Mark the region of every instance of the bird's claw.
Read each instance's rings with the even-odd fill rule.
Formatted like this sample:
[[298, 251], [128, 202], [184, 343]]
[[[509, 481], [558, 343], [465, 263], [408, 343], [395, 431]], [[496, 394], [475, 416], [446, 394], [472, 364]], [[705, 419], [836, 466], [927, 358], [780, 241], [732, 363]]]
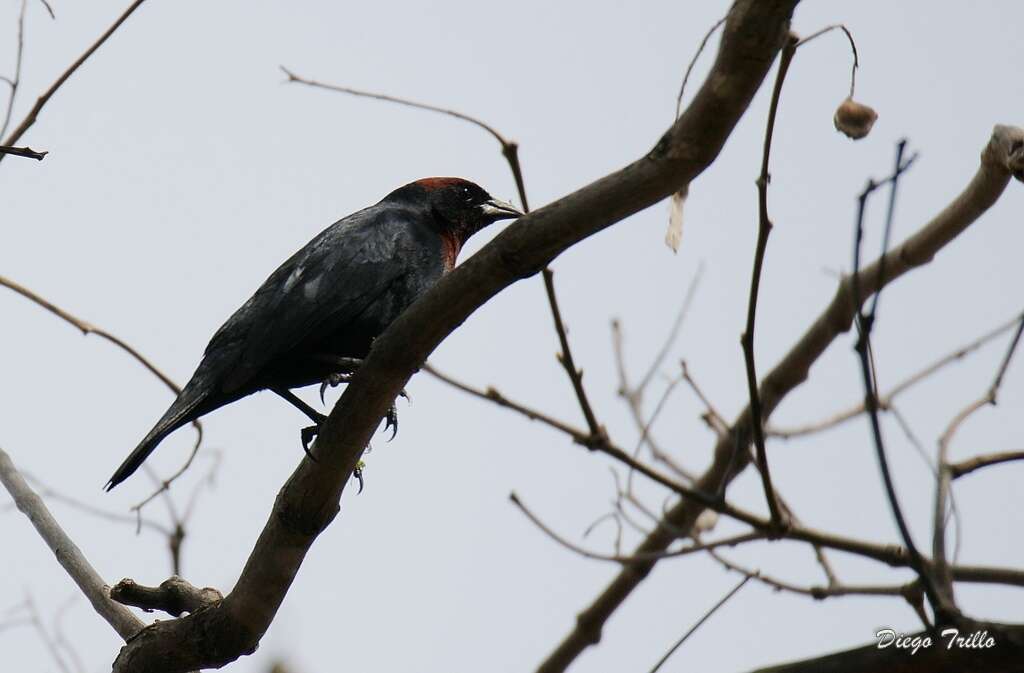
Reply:
[[353, 473], [353, 477], [357, 479], [359, 485], [357, 495], [362, 493], [364, 487], [363, 466], [362, 460], [358, 462], [360, 463], [354, 468]]
[[318, 434], [320, 429], [319, 424], [307, 427], [301, 429], [300, 436], [303, 448], [306, 455], [312, 462], [319, 462], [312, 452], [311, 452], [309, 444]]
[[[392, 428], [392, 435], [388, 440], [389, 442], [393, 440], [397, 434], [398, 428], [398, 418], [396, 405], [393, 402], [389, 407], [386, 417], [385, 431]], [[404, 388], [399, 392], [399, 396], [404, 398], [411, 403], [411, 399]]]
[[385, 433], [388, 429], [392, 429], [392, 435], [388, 440], [389, 442], [393, 440], [397, 434], [398, 428], [398, 418], [396, 406], [392, 403], [389, 407], [386, 416]]
[[342, 373], [335, 373], [330, 375], [321, 383], [319, 391], [322, 404], [325, 404], [325, 393], [328, 387], [335, 387], [342, 383], [348, 383], [351, 379], [353, 375], [352, 373], [344, 372]]

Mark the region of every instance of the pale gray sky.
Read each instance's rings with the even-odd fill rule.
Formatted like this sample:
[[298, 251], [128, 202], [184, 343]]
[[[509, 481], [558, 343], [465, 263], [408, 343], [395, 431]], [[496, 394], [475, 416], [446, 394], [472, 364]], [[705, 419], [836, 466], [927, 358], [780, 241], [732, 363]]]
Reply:
[[[670, 122], [679, 81], [697, 43], [729, 3], [524, 2], [493, 5], [469, 2], [387, 3], [175, 2], [151, 0], [55, 96], [22, 143], [52, 153], [41, 163], [10, 157], [0, 163], [0, 272], [134, 344], [180, 382], [189, 377], [210, 335], [278, 264], [322, 228], [412, 179], [432, 175], [465, 175], [502, 198], [514, 197], [515, 188], [493, 138], [450, 118], [282, 83], [280, 63], [308, 77], [424, 100], [479, 116], [519, 142], [531, 205], [540, 206], [630, 161], [651, 147]], [[578, 557], [549, 541], [507, 502], [513, 488], [550, 525], [574, 539], [607, 508], [613, 491], [607, 462], [540, 426], [446, 388], [421, 373], [408, 387], [414, 403], [399, 402], [402, 430], [394, 442], [375, 441], [364, 494], [345, 493], [341, 516], [317, 541], [260, 650], [230, 670], [259, 673], [280, 656], [297, 671], [532, 671], [619, 567]], [[895, 235], [900, 239], [946, 204], [967, 183], [994, 123], [1022, 123], [1024, 84], [1019, 76], [1021, 4], [1006, 2], [802, 3], [793, 28], [805, 35], [828, 23], [846, 22], [861, 48], [857, 96], [880, 111], [871, 137], [855, 144], [835, 132], [830, 117], [848, 88], [849, 50], [839, 33], [800, 49], [785, 86], [776, 135], [770, 206], [776, 224], [767, 256], [757, 332], [760, 369], [766, 372], [832, 297], [835, 271], [849, 268], [854, 199], [868, 177], [888, 172], [896, 139], [906, 136], [921, 158], [903, 183]], [[747, 400], [739, 335], [742, 329], [756, 225], [755, 187], [767, 99], [766, 85], [711, 169], [691, 186], [682, 249], [674, 256], [663, 244], [666, 204], [651, 208], [575, 247], [552, 265], [572, 343], [600, 418], [619, 442], [631, 447], [637, 436], [616, 391], [608, 321], [623, 320], [630, 364], [638, 374], [654, 354], [701, 260], [707, 271], [673, 358], [683, 357], [716, 405], [731, 419]], [[165, 387], [124, 355], [6, 291], [0, 292], [0, 444], [20, 466], [68, 495], [123, 512], [151, 487], [139, 476], [108, 496], [99, 488], [172, 399]], [[1021, 310], [1024, 189], [1014, 183], [994, 209], [930, 265], [886, 291], [875, 341], [883, 387]], [[208, 416], [206, 449], [174, 494], [183, 503], [219, 449], [223, 457], [215, 489], [202, 494], [186, 543], [184, 573], [192, 583], [230, 589], [283, 481], [300, 458], [301, 414], [264, 393]], [[918, 629], [913, 612], [900, 601], [853, 598], [816, 602], [751, 584], [696, 634], [663, 669], [734, 672], [868, 642], [877, 628]], [[474, 315], [431, 359], [438, 367], [581, 424], [572, 392], [553, 356], [558, 346], [539, 277], [516, 284]], [[864, 421], [813, 438], [769, 446], [776, 484], [810, 525], [880, 541], [896, 541]], [[738, 579], [701, 556], [661, 563], [572, 670], [644, 671]], [[1018, 464], [958, 483], [966, 562], [1024, 567]], [[15, 117], [123, 10], [124, 2], [54, 3], [56, 22], [29, 0], [23, 82]], [[47, 619], [76, 591], [22, 516], [0, 513], [0, 612], [31, 594]], [[54, 504], [54, 512], [104, 577], [158, 583], [170, 572], [162, 539]], [[907, 396], [903, 409], [930, 451], [948, 418], [987, 386], [1004, 348], [1002, 341]], [[774, 420], [813, 420], [862, 396], [849, 335], [837, 342]], [[1016, 363], [997, 408], [984, 410], [958, 435], [954, 456], [1020, 447], [1024, 370]], [[922, 546], [930, 523], [932, 482], [926, 467], [893, 425], [886, 428], [904, 508]], [[712, 443], [693, 395], [681, 390], [669, 404], [656, 434], [689, 467], [706, 465]], [[108, 670], [119, 640], [81, 598], [66, 616], [65, 628], [91, 672]], [[822, 580], [808, 549], [786, 543], [738, 549], [733, 556], [795, 582]], [[1020, 621], [1019, 591], [962, 586], [961, 605], [974, 616]], [[55, 671], [35, 635], [23, 630], [0, 632], [0, 651], [11, 671]], [[908, 574], [836, 554], [843, 579], [862, 582], [904, 581]], [[12, 72], [18, 1], [0, 4], [0, 74]], [[165, 442], [150, 462], [169, 472], [188, 450], [193, 435], [184, 429]], [[737, 502], [763, 510], [760, 484], [748, 473], [729, 492]], [[601, 528], [585, 542], [609, 552], [612, 529]], [[463, 259], [492, 237], [497, 227], [473, 239]], [[643, 491], [657, 507], [665, 494], [644, 484]], [[691, 94], [711, 58], [699, 63]], [[166, 516], [157, 502], [146, 513]]]

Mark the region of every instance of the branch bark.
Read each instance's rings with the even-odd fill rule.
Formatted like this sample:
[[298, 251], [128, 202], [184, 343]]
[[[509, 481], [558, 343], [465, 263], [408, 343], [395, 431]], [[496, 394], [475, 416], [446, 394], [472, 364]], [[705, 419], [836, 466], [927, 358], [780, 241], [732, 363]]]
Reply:
[[109, 588], [72, 540], [66, 534], [50, 513], [42, 499], [34, 492], [14, 466], [7, 453], [0, 448], [0, 481], [13, 498], [19, 510], [27, 516], [63, 568], [89, 600], [93, 607], [123, 639], [128, 640], [145, 627], [144, 623], [136, 617], [126, 608], [112, 601], [108, 594]]
[[148, 612], [159, 610], [176, 617], [186, 612], [191, 613], [214, 604], [223, 598], [221, 592], [209, 587], [199, 588], [192, 585], [180, 577], [175, 575], [164, 581], [157, 587], [149, 587], [138, 584], [130, 579], [123, 579], [110, 589], [110, 597], [121, 604], [138, 607]]

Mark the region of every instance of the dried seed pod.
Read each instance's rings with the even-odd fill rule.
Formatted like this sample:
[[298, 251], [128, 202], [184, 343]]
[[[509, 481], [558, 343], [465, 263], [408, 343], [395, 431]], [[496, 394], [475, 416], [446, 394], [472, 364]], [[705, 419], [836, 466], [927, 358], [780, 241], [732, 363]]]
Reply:
[[873, 108], [855, 101], [851, 98], [846, 98], [836, 110], [834, 117], [835, 128], [850, 138], [856, 140], [867, 136], [878, 116]]

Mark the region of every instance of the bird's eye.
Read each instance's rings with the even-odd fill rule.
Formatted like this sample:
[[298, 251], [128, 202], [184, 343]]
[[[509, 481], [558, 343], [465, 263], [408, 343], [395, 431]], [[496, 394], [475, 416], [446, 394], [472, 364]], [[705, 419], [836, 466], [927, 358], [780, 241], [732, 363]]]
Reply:
[[461, 191], [462, 191], [462, 195], [463, 199], [467, 202], [471, 202], [473, 199], [472, 195], [470, 191], [467, 187], [463, 187]]

